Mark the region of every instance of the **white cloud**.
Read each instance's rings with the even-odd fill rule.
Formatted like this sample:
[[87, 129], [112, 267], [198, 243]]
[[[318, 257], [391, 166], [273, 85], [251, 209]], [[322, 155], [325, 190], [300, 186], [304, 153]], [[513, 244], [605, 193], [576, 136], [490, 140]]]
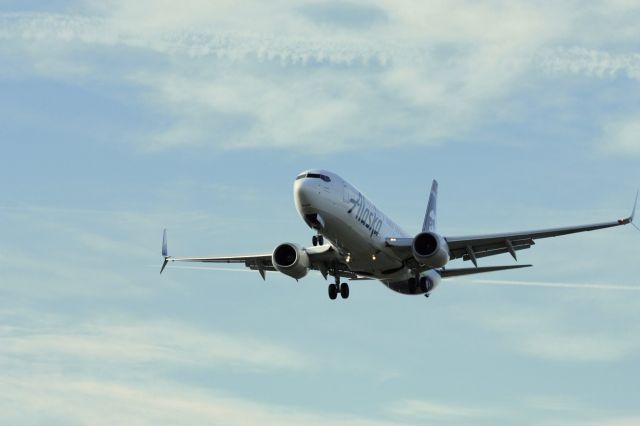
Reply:
[[273, 380], [278, 380], [283, 371], [301, 372], [322, 364], [312, 355], [299, 353], [282, 345], [249, 336], [233, 335], [198, 328], [188, 324], [166, 321], [146, 321], [123, 318], [104, 317], [100, 320], [78, 322], [55, 315], [30, 311], [0, 311], [1, 326], [0, 367], [4, 373], [0, 378], [0, 423], [7, 424], [144, 424], [307, 425], [345, 425], [384, 426], [398, 423], [331, 411], [316, 412], [298, 407], [257, 401], [232, 395], [202, 382], [176, 381], [174, 373], [194, 368], [199, 377], [214, 374], [233, 374], [237, 367], [240, 381], [252, 374], [274, 374]]
[[129, 364], [141, 363], [156, 366], [189, 365], [213, 368], [225, 368], [241, 366], [245, 369], [258, 371], [266, 369], [299, 369], [308, 367], [312, 359], [293, 350], [252, 337], [234, 336], [224, 333], [200, 330], [194, 327], [172, 322], [109, 321], [75, 325], [49, 320], [45, 323], [31, 322], [23, 318], [24, 325], [6, 325], [2, 332], [3, 346], [0, 350], [0, 362], [12, 365], [15, 359], [31, 359], [45, 364], [54, 363], [67, 370], [78, 364], [89, 366]]
[[485, 313], [479, 317], [473, 317], [473, 321], [503, 336], [511, 347], [516, 351], [540, 359], [563, 362], [611, 362], [640, 354], [640, 340], [637, 328], [632, 326], [614, 331], [610, 329], [595, 329], [589, 326], [581, 327], [575, 318], [567, 318], [565, 314], [556, 311], [549, 306], [540, 308], [524, 307], [508, 307], [496, 308], [490, 313]]
[[543, 50], [538, 53], [537, 65], [546, 72], [557, 74], [569, 74], [584, 75], [601, 78], [608, 78], [612, 79], [620, 75], [635, 80], [640, 80], [640, 53], [612, 53], [605, 51], [590, 49], [580, 47], [562, 48]]
[[613, 426], [635, 426], [640, 424], [640, 416], [634, 415], [630, 415], [626, 416], [622, 415], [611, 415], [609, 416], [596, 416], [588, 420], [566, 420], [544, 422], [543, 425], [556, 426], [598, 426], [602, 425]]
[[[615, 46], [630, 46], [639, 34], [631, 18], [637, 13], [632, 2], [599, 3], [587, 9], [578, 4], [534, 4], [527, 2], [495, 2], [385, 1], [348, 4], [352, 16], [377, 16], [375, 25], [347, 25], [340, 3], [326, 3], [320, 10], [315, 2], [243, 2], [191, 0], [185, 2], [112, 0], [108, 2], [83, 1], [83, 15], [25, 14], [0, 15], [0, 39], [10, 41], [5, 50], [17, 49], [31, 60], [36, 72], [69, 79], [114, 79], [142, 89], [147, 109], [166, 116], [166, 126], [130, 136], [147, 149], [163, 149], [187, 145], [205, 145], [223, 149], [274, 146], [283, 148], [300, 147], [324, 152], [374, 146], [435, 143], [465, 136], [525, 82], [539, 74], [640, 78], [638, 53], [627, 49], [625, 53], [615, 52]], [[163, 57], [149, 66], [137, 61], [124, 61], [125, 67], [114, 69], [95, 64], [88, 53], [97, 48], [117, 47], [124, 58], [142, 51]], [[614, 49], [606, 45], [613, 38]]]
[[129, 383], [95, 379], [52, 375], [21, 375], [9, 374], [0, 379], [0, 387], [4, 397], [0, 405], [0, 419], [3, 423], [38, 424], [49, 423], [107, 425], [119, 424], [152, 425], [174, 425], [195, 424], [218, 425], [267, 425], [282, 426], [286, 425], [377, 426], [390, 426], [398, 423], [381, 421], [332, 412], [315, 412], [294, 407], [271, 405], [219, 394], [214, 391], [162, 381]]
[[450, 421], [454, 423], [459, 422], [466, 422], [475, 419], [490, 417], [499, 417], [505, 414], [504, 410], [500, 410], [484, 407], [480, 408], [426, 400], [404, 400], [392, 403], [387, 410], [392, 413], [404, 417], [419, 419], [426, 421]]
[[557, 414], [559, 413], [576, 414], [586, 414], [589, 416], [594, 414], [591, 410], [595, 407], [590, 407], [578, 401], [574, 398], [560, 395], [539, 395], [526, 398], [526, 404], [531, 408], [537, 411], [550, 412]]

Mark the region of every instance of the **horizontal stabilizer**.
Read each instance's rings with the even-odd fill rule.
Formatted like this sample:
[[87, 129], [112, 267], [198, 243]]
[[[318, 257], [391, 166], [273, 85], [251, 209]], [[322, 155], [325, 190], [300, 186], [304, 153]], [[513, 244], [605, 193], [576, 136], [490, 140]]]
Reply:
[[437, 272], [444, 278], [448, 278], [467, 275], [490, 272], [505, 270], [516, 269], [530, 267], [533, 265], [528, 264], [524, 265], [520, 265], [498, 266], [480, 267], [466, 268], [452, 269], [438, 270]]

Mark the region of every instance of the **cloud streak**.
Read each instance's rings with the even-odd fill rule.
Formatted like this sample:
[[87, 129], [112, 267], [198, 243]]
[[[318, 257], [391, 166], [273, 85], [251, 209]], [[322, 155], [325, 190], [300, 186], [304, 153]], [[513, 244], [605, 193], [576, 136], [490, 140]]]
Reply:
[[210, 390], [178, 385], [171, 382], [162, 381], [130, 383], [79, 377], [75, 378], [53, 375], [32, 375], [18, 376], [11, 374], [0, 379], [0, 388], [6, 396], [0, 406], [0, 419], [5, 423], [31, 423], [56, 422], [101, 425], [124, 424], [157, 425], [209, 424], [240, 425], [279, 425], [382, 426], [398, 425], [401, 423], [380, 421], [338, 413], [319, 413], [294, 407], [272, 405], [220, 394]]
[[213, 368], [240, 367], [256, 371], [276, 369], [297, 370], [308, 367], [311, 358], [290, 349], [251, 337], [236, 336], [212, 331], [202, 331], [190, 326], [173, 322], [111, 322], [103, 324], [97, 323], [75, 326], [59, 325], [6, 326], [2, 331], [3, 347], [0, 351], [0, 359], [5, 363], [11, 363], [16, 357], [43, 361], [62, 359], [71, 366], [75, 361], [97, 365], [109, 364], [113, 365], [134, 363], [195, 366]]
[[381, 40], [361, 40], [319, 37], [318, 38], [256, 34], [240, 32], [177, 30], [150, 34], [122, 21], [114, 21], [106, 18], [52, 14], [0, 14], [0, 39], [30, 43], [54, 44], [59, 43], [77, 43], [149, 49], [160, 53], [172, 55], [183, 55], [194, 58], [207, 57], [237, 61], [243, 60], [274, 61], [279, 63], [292, 65], [313, 62], [337, 65], [376, 64], [383, 65], [393, 57], [407, 57], [420, 58], [417, 53], [400, 47], [400, 43], [387, 43]]
[[388, 407], [389, 412], [404, 417], [409, 418], [420, 419], [424, 421], [444, 422], [467, 422], [475, 419], [494, 418], [503, 416], [505, 411], [487, 407], [479, 408], [462, 405], [444, 403], [433, 401], [425, 400], [407, 399], [409, 400], [396, 401]]
[[[235, 61], [247, 60], [270, 61], [290, 65], [315, 63], [319, 64], [385, 66], [394, 63], [411, 63], [425, 65], [442, 55], [442, 47], [437, 44], [425, 44], [416, 40], [396, 39], [385, 37], [361, 38], [327, 34], [281, 35], [235, 31], [189, 30], [171, 30], [158, 33], [145, 31], [126, 22], [102, 17], [36, 13], [0, 13], [0, 39], [45, 44], [76, 43], [149, 49], [163, 54], [188, 56], [193, 58], [210, 57]], [[640, 79], [640, 52], [616, 53], [577, 46], [566, 45], [552, 48], [541, 48], [524, 55], [515, 63], [511, 59], [510, 64], [516, 68], [532, 63], [544, 72], [555, 74], [578, 74], [602, 78], [622, 75], [634, 79]], [[448, 57], [453, 58], [457, 53], [455, 47], [451, 47]]]
[[[240, 8], [224, 1], [214, 4], [193, 0], [180, 9], [168, 4], [150, 6], [145, 2], [133, 5], [115, 0], [109, 10], [93, 7], [93, 15], [32, 14], [0, 14], [0, 40], [7, 41], [5, 49], [16, 49], [31, 56], [34, 71], [67, 79], [87, 78], [123, 81], [140, 89], [147, 108], [166, 117], [165, 126], [130, 135], [132, 142], [144, 150], [154, 151], [186, 146], [213, 146], [218, 149], [241, 149], [267, 147], [290, 149], [304, 146], [314, 152], [346, 151], [363, 147], [437, 143], [463, 137], [488, 114], [487, 105], [496, 105], [516, 91], [520, 83], [535, 77], [574, 76], [640, 79], [638, 53], [620, 54], [577, 45], [552, 23], [567, 11], [516, 5], [505, 8], [503, 17], [495, 15], [486, 5], [461, 2], [483, 20], [470, 20], [464, 9], [453, 11], [436, 3], [422, 6], [406, 2], [390, 4], [383, 1], [367, 6], [376, 13], [375, 25], [362, 25], [355, 33], [351, 27], [331, 23], [343, 6], [330, 2], [319, 10], [302, 8], [295, 3], [261, 4]], [[132, 62], [112, 73], [93, 63], [90, 53], [96, 49], [117, 47], [122, 57], [142, 51], [162, 56], [162, 66], [146, 67]], [[355, 3], [348, 7], [358, 11], [365, 6]], [[440, 11], [446, 22], [433, 21]], [[506, 22], [528, 22], [516, 28]], [[278, 18], [264, 20], [267, 14]]]
[[614, 331], [594, 327], [580, 328], [581, 323], [574, 318], [567, 318], [565, 314], [556, 312], [548, 307], [538, 308], [520, 306], [497, 308], [490, 314], [486, 313], [473, 317], [473, 321], [494, 332], [502, 335], [513, 350], [528, 356], [549, 361], [571, 363], [610, 363], [634, 356], [640, 353], [640, 342], [635, 322], [624, 328], [619, 327]]

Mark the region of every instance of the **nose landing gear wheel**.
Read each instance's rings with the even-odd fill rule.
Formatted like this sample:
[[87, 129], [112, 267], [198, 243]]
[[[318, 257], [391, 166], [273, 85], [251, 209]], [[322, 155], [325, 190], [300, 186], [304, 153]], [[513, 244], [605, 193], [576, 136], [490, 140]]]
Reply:
[[314, 235], [312, 238], [312, 242], [313, 246], [317, 246], [318, 244], [318, 237]]
[[330, 284], [328, 287], [328, 291], [329, 297], [331, 300], [335, 300], [337, 297], [338, 290], [338, 286], [335, 284]]
[[318, 245], [323, 245], [324, 243], [324, 239], [322, 235], [318, 235], [317, 238]]
[[343, 299], [347, 299], [349, 296], [349, 288], [348, 284], [344, 283], [343, 282], [340, 286], [340, 292], [341, 296]]

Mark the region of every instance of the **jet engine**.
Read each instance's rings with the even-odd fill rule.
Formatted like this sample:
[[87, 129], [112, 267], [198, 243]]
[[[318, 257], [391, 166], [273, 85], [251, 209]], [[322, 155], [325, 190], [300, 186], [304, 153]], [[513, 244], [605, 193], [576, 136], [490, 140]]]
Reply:
[[425, 293], [429, 293], [437, 287], [441, 280], [441, 276], [433, 270], [431, 270], [419, 278], [418, 285], [420, 292]]
[[309, 270], [310, 262], [308, 254], [298, 245], [291, 243], [283, 243], [276, 247], [272, 255], [272, 263], [275, 269], [284, 274], [294, 278], [297, 280], [306, 276]]
[[421, 264], [433, 268], [444, 267], [449, 260], [449, 251], [448, 246], [444, 238], [440, 235], [433, 232], [424, 232], [417, 235], [412, 242], [412, 252], [415, 259]]

